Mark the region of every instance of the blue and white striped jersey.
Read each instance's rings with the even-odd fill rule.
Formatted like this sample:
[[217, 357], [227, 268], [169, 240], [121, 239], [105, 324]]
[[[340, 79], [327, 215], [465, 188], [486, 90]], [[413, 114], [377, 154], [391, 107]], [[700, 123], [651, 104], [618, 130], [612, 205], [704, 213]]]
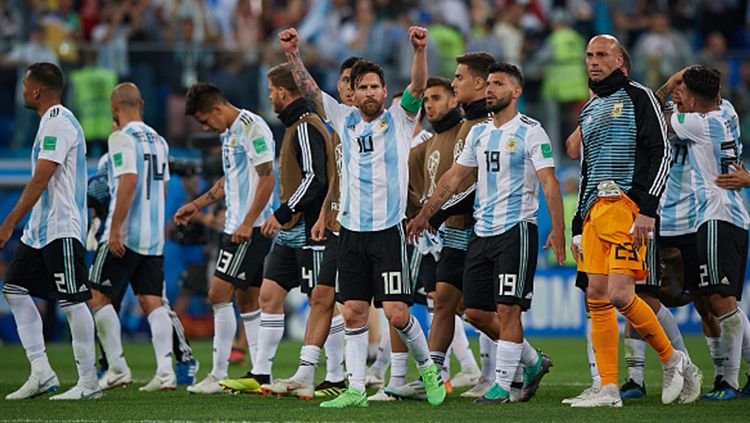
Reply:
[[87, 183], [86, 145], [82, 127], [71, 111], [61, 105], [54, 105], [42, 116], [32, 149], [32, 174], [36, 167], [39, 159], [48, 160], [59, 165], [39, 199], [32, 209], [30, 217], [24, 229], [21, 241], [29, 247], [40, 249], [56, 239], [69, 237], [78, 239], [84, 245], [87, 231], [87, 201], [86, 197]]
[[136, 174], [136, 185], [133, 200], [122, 227], [123, 240], [127, 248], [141, 255], [156, 256], [162, 255], [165, 241], [164, 229], [165, 219], [165, 199], [166, 185], [170, 177], [168, 162], [169, 149], [165, 139], [145, 123], [133, 121], [110, 135], [108, 142], [109, 154], [109, 177], [111, 201], [102, 240], [108, 240], [115, 208], [120, 175], [129, 174]]
[[721, 189], [714, 183], [718, 176], [732, 171], [736, 162], [741, 159], [742, 149], [738, 116], [730, 102], [723, 100], [719, 110], [703, 113], [680, 113], [672, 115], [671, 124], [676, 135], [688, 142], [688, 159], [693, 171], [693, 188], [697, 197], [697, 226], [709, 220], [722, 220], [744, 229], [750, 229], [750, 217], [744, 205], [739, 191]]
[[352, 231], [363, 232], [384, 230], [400, 223], [405, 217], [408, 188], [408, 162], [416, 121], [397, 103], [384, 111], [382, 115], [368, 123], [363, 120], [357, 108], [341, 104], [323, 92], [323, 103], [326, 114], [341, 139], [342, 153], [342, 175], [340, 183], [340, 207], [338, 219], [342, 226]]
[[697, 217], [698, 201], [694, 189], [692, 168], [688, 160], [689, 152], [687, 141], [679, 138], [674, 134], [669, 134], [669, 139], [672, 146], [672, 162], [664, 193], [661, 198], [660, 225], [659, 232], [661, 236], [677, 236], [695, 233], [698, 226]]
[[[221, 134], [222, 148], [222, 158], [225, 177], [225, 200], [227, 208], [224, 232], [231, 235], [243, 221], [253, 201], [259, 179], [255, 167], [268, 162], [273, 162], [275, 151], [275, 145], [272, 133], [266, 122], [259, 116], [249, 111], [243, 109], [228, 130]], [[268, 203], [254, 223], [254, 227], [259, 227], [265, 219], [272, 215], [272, 196]]]
[[525, 115], [518, 113], [515, 117], [500, 127], [495, 127], [492, 120], [473, 126], [467, 138], [467, 142], [456, 163], [463, 166], [478, 168], [476, 195], [474, 208], [475, 232], [480, 237], [498, 236], [522, 221], [535, 223], [538, 209], [539, 182], [537, 170], [555, 166], [549, 137], [539, 123]]

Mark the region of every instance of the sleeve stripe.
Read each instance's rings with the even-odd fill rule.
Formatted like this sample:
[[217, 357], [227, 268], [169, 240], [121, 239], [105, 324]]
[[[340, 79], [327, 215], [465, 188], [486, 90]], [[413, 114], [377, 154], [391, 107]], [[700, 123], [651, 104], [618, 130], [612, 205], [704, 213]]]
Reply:
[[656, 176], [648, 192], [650, 195], [659, 196], [663, 191], [665, 187], [669, 172], [669, 165], [671, 161], [671, 151], [666, 132], [666, 124], [662, 110], [652, 91], [637, 82], [631, 81], [631, 85], [644, 91], [649, 99], [651, 103], [660, 125], [660, 129], [664, 146], [664, 153]]
[[312, 158], [309, 140], [308, 127], [306, 121], [297, 127], [297, 138], [300, 146], [302, 159], [302, 170], [306, 175], [294, 193], [290, 198], [287, 205], [294, 211], [296, 206], [307, 191], [315, 176], [312, 164]]
[[477, 186], [476, 182], [464, 191], [460, 193], [454, 195], [443, 205], [442, 209], [445, 210], [457, 204], [467, 197], [475, 191]]

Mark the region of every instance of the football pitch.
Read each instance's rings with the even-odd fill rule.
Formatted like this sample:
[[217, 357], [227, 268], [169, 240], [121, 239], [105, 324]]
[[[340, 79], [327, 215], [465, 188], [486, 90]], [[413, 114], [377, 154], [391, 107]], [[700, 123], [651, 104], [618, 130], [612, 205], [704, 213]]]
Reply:
[[[689, 421], [750, 421], [750, 398], [723, 402], [699, 401], [695, 404], [664, 406], [660, 403], [661, 369], [655, 353], [648, 351], [646, 373], [647, 398], [627, 401], [622, 409], [573, 409], [559, 403], [563, 398], [576, 395], [590, 383], [584, 340], [571, 338], [531, 338], [532, 344], [548, 353], [554, 360], [552, 371], [544, 380], [535, 398], [527, 403], [515, 403], [497, 406], [490, 405], [476, 406], [472, 400], [458, 397], [464, 389], [453, 391], [441, 407], [432, 407], [425, 403], [409, 401], [371, 402], [368, 408], [333, 410], [319, 408], [321, 400], [303, 401], [299, 399], [227, 394], [207, 396], [189, 395], [181, 385], [175, 392], [142, 393], [137, 390], [151, 378], [155, 368], [152, 347], [148, 342], [125, 342], [125, 351], [136, 382], [129, 387], [108, 391], [102, 399], [93, 401], [50, 401], [45, 397], [24, 401], [0, 401], [0, 421], [17, 422], [46, 422], [57, 421], [80, 422], [121, 421], [146, 422], [177, 421], [367, 421], [443, 421], [447, 422], [498, 421], [593, 421], [604, 423], [616, 419], [621, 422], [632, 421], [684, 422]], [[18, 388], [27, 379], [29, 368], [23, 349], [18, 345], [0, 345], [0, 398]], [[60, 343], [48, 346], [48, 354], [65, 390], [75, 383], [76, 375], [70, 344]], [[300, 343], [284, 341], [279, 347], [274, 364], [274, 374], [278, 377], [289, 377], [296, 369]], [[686, 341], [694, 361], [705, 373], [704, 392], [712, 382], [713, 369], [705, 341], [701, 336], [689, 336]], [[202, 362], [198, 377], [203, 378], [211, 368], [211, 344], [207, 341], [193, 343], [195, 355]], [[231, 365], [230, 378], [242, 375], [249, 369], [239, 365]], [[624, 359], [620, 358], [620, 379], [625, 378]], [[318, 368], [316, 382], [320, 382], [324, 375], [324, 368]], [[458, 364], [453, 361], [453, 373], [459, 370]], [[412, 364], [410, 376], [417, 374]], [[741, 385], [747, 380], [742, 372]]]

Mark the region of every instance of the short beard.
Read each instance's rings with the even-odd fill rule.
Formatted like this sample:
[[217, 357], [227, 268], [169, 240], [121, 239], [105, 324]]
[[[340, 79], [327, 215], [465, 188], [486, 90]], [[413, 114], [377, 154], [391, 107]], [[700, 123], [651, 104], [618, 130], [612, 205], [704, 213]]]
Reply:
[[505, 99], [497, 99], [495, 103], [491, 105], [487, 102], [487, 108], [491, 113], [496, 114], [502, 111], [508, 107], [512, 102], [512, 97], [510, 96]]
[[[370, 118], [374, 118], [381, 114], [383, 110], [383, 103], [379, 103], [375, 102], [376, 103], [364, 102], [359, 108], [360, 112], [366, 117]], [[374, 108], [374, 110], [371, 109]]]

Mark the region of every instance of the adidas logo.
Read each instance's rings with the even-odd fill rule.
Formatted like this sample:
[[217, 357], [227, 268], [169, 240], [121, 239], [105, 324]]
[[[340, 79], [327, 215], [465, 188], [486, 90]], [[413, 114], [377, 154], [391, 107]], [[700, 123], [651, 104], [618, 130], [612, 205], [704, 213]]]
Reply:
[[100, 283], [101, 286], [105, 286], [112, 287], [112, 284], [110, 280], [108, 279], [107, 279]]
[[81, 285], [78, 290], [78, 292], [85, 292], [89, 290], [86, 285]]
[[730, 283], [726, 276], [725, 277], [724, 276], [720, 282], [722, 284], [726, 285], [730, 285]]
[[237, 277], [237, 278], [241, 280], [245, 280], [246, 278], [245, 272], [240, 273]]

